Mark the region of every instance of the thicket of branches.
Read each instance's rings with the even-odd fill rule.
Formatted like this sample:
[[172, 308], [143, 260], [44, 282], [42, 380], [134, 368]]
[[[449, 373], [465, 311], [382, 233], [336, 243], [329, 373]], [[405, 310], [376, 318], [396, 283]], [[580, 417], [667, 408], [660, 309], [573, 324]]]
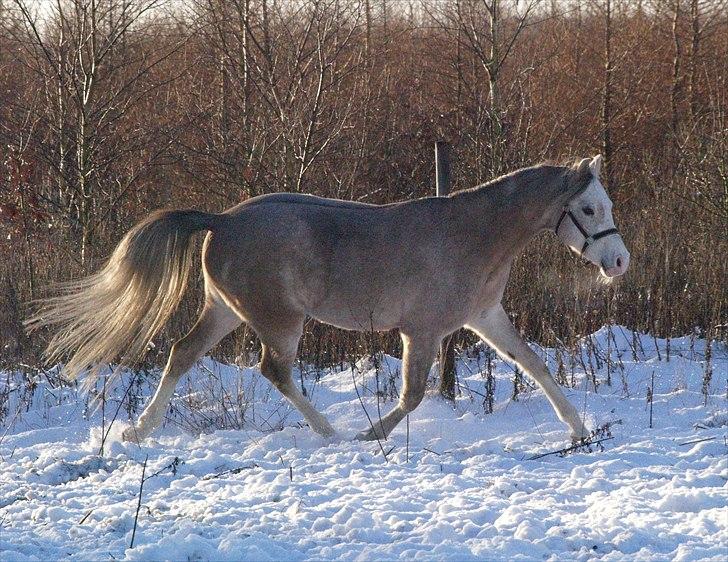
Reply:
[[[546, 343], [567, 342], [611, 320], [663, 336], [700, 329], [715, 337], [725, 321], [728, 232], [728, 11], [723, 0], [586, 0], [522, 2], [489, 0], [184, 0], [56, 0], [42, 3], [0, 0], [0, 335], [4, 360], [36, 360], [44, 338], [27, 339], [20, 324], [28, 301], [43, 295], [48, 283], [87, 274], [99, 266], [126, 230], [151, 210], [163, 206], [221, 210], [262, 192], [295, 191], [380, 203], [434, 194], [433, 141], [444, 138], [453, 144], [455, 189], [470, 187], [518, 167], [549, 159], [558, 161], [602, 153], [606, 160], [606, 184], [615, 203], [615, 215], [633, 258], [632, 270], [615, 284], [602, 285], [592, 267], [584, 267], [549, 235], [536, 240], [515, 266], [506, 303], [527, 335]], [[304, 357], [320, 363], [334, 362], [370, 345], [397, 348], [394, 335], [360, 336], [310, 323], [302, 344]], [[160, 356], [172, 337], [191, 325], [198, 306], [199, 290], [191, 293], [160, 341]], [[230, 356], [255, 348], [253, 335], [244, 328], [226, 340], [222, 351]]]

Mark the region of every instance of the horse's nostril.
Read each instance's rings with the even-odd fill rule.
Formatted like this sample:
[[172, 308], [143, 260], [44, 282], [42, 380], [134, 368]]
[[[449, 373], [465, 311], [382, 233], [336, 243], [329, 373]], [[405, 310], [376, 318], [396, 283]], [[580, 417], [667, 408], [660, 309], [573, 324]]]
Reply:
[[616, 261], [617, 268], [622, 266], [622, 258], [620, 257], [618, 257]]

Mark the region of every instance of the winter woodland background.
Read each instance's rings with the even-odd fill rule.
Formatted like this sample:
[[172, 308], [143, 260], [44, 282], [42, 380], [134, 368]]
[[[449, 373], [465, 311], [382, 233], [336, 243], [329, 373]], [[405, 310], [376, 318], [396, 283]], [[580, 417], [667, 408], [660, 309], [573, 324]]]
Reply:
[[[165, 206], [220, 211], [254, 195], [278, 191], [298, 191], [380, 204], [434, 194], [433, 141], [443, 139], [453, 143], [454, 188], [468, 188], [514, 169], [548, 159], [562, 161], [602, 152], [606, 159], [606, 184], [615, 203], [616, 220], [633, 255], [633, 265], [626, 277], [607, 287], [548, 235], [533, 243], [514, 269], [505, 304], [528, 339], [572, 349], [579, 337], [610, 321], [666, 338], [697, 331], [709, 339], [724, 337], [728, 258], [728, 11], [723, 0], [566, 1], [422, 0], [197, 0], [63, 0], [43, 2], [0, 0], [0, 329], [2, 362], [36, 365], [46, 334], [29, 339], [21, 329], [27, 301], [43, 296], [49, 283], [84, 275], [98, 268], [125, 231], [152, 209]], [[321, 367], [380, 348], [397, 355], [399, 340], [394, 334], [358, 335], [310, 323], [302, 343], [302, 357]], [[192, 324], [201, 292], [193, 290], [149, 357], [150, 365], [162, 362], [172, 340]], [[218, 357], [245, 359], [257, 349], [254, 335], [243, 327], [216, 349]]]

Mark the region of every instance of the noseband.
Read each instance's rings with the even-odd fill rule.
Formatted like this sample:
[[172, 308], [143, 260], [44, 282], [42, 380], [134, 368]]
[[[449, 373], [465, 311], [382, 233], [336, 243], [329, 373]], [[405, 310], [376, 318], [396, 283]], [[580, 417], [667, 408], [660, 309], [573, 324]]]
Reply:
[[588, 246], [597, 240], [610, 235], [619, 234], [618, 230], [616, 228], [612, 228], [597, 232], [596, 234], [590, 235], [580, 223], [576, 217], [572, 212], [568, 205], [565, 206], [556, 226], [554, 231], [557, 236], [560, 227], [565, 217], [569, 217], [585, 239], [580, 254], [582, 257]]

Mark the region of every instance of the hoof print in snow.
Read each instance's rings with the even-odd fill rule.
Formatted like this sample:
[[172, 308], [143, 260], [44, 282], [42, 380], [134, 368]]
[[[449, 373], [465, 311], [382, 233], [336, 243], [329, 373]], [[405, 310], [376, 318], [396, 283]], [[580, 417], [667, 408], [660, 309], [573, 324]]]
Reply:
[[38, 472], [37, 477], [39, 482], [51, 485], [59, 485], [74, 481], [79, 479], [88, 477], [92, 473], [102, 470], [109, 472], [115, 469], [117, 465], [116, 461], [93, 455], [76, 462], [68, 462], [64, 460], [59, 460]]

